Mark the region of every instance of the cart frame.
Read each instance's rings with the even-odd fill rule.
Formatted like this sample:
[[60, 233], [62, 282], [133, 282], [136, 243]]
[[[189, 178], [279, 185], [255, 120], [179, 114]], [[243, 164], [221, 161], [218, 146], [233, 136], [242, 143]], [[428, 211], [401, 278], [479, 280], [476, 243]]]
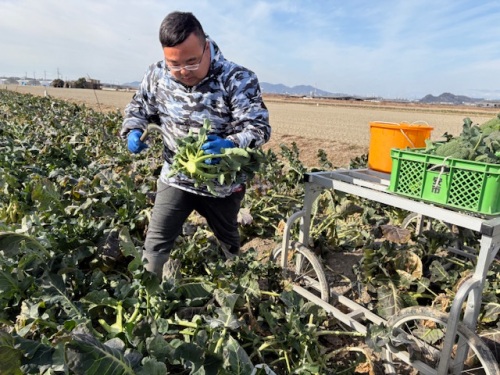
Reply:
[[[448, 374], [453, 346], [453, 341], [460, 323], [475, 332], [481, 304], [482, 294], [487, 272], [500, 247], [500, 216], [492, 217], [479, 217], [397, 195], [388, 191], [390, 175], [366, 169], [348, 170], [339, 169], [334, 171], [306, 173], [305, 178], [305, 192], [303, 209], [290, 216], [285, 226], [281, 250], [281, 266], [285, 271], [291, 240], [291, 228], [299, 219], [299, 242], [305, 246], [309, 244], [310, 235], [309, 231], [313, 204], [324, 189], [331, 189], [374, 201], [401, 209], [477, 232], [481, 235], [479, 254], [472, 254], [456, 248], [456, 253], [471, 257], [477, 257], [475, 270], [472, 276], [460, 286], [452, 303], [447, 323], [446, 335], [444, 341], [441, 358], [437, 374]], [[386, 324], [385, 320], [362, 306], [342, 295], [338, 295], [332, 292], [332, 299], [348, 308], [351, 312], [345, 313], [299, 285], [294, 285], [294, 290], [307, 299], [319, 305], [349, 327], [359, 332], [367, 333], [367, 326], [360, 322], [360, 317], [375, 324]], [[391, 354], [384, 349], [387, 373], [394, 373]], [[467, 353], [467, 344], [454, 355], [458, 362], [463, 362]], [[463, 314], [461, 314], [464, 302], [466, 307]], [[397, 358], [399, 353], [393, 353]]]

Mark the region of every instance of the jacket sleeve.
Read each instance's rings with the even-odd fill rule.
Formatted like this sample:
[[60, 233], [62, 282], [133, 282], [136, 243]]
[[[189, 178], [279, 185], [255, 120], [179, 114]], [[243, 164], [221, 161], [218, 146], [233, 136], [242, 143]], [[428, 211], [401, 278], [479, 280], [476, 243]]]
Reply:
[[259, 147], [266, 143], [270, 138], [271, 134], [271, 128], [269, 122], [269, 114], [262, 97], [260, 86], [257, 78], [255, 74], [249, 70], [243, 69], [231, 75], [227, 84], [233, 120], [233, 125], [235, 132], [227, 137], [241, 147]]
[[120, 133], [121, 138], [126, 138], [129, 132], [133, 129], [138, 129], [145, 130], [149, 123], [157, 123], [158, 116], [157, 106], [156, 108], [155, 91], [156, 82], [155, 75], [156, 65], [152, 65], [146, 72], [139, 88], [134, 95], [130, 103], [126, 106], [124, 118]]

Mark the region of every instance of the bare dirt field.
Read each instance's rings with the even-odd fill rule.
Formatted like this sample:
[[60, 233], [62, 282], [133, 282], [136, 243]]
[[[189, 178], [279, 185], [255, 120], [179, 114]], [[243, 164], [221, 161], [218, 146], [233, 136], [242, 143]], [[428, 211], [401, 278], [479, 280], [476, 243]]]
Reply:
[[[280, 143], [290, 146], [294, 141], [299, 148], [301, 161], [308, 167], [317, 166], [317, 154], [319, 149], [324, 150], [335, 167], [346, 167], [352, 158], [368, 152], [370, 138], [370, 121], [392, 122], [425, 123], [434, 127], [431, 138], [438, 139], [446, 132], [457, 136], [461, 131], [464, 117], [470, 117], [474, 123], [482, 123], [494, 117], [500, 110], [499, 108], [483, 108], [470, 106], [430, 105], [410, 103], [370, 102], [319, 99], [315, 98], [286, 98], [275, 96], [265, 96], [265, 101], [270, 113], [270, 120], [273, 131], [271, 139], [265, 148], [270, 148], [278, 152]], [[122, 111], [133, 96], [134, 91], [95, 90], [6, 85], [5, 89], [37, 95], [45, 95], [86, 105], [100, 111]]]

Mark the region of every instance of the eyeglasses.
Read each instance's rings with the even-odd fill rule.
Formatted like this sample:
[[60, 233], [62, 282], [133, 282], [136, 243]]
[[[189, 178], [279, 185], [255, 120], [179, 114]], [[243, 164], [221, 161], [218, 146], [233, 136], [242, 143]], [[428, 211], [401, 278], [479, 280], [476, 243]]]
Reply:
[[199, 69], [199, 67], [203, 58], [207, 43], [205, 41], [205, 43], [201, 57], [199, 63], [195, 64], [188, 65], [182, 66], [168, 66], [167, 64], [168, 69], [172, 71], [177, 72], [181, 71], [182, 69], [190, 71], [193, 71]]

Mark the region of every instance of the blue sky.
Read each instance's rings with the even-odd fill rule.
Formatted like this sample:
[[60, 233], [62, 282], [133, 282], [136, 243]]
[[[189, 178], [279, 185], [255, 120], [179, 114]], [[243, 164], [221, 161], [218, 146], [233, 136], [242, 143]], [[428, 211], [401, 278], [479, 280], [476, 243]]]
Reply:
[[375, 1], [349, 0], [189, 0], [181, 1], [159, 0], [0, 0], [0, 76], [23, 76], [52, 79], [59, 73], [62, 79], [89, 77], [112, 83], [139, 81], [148, 65], [163, 58], [158, 39], [158, 28], [165, 15], [174, 10], [191, 11], [199, 18], [205, 30], [218, 44], [226, 57], [256, 72], [261, 82], [290, 85], [311, 85], [326, 91], [356, 95], [377, 95], [389, 98], [419, 99], [427, 94], [438, 95], [445, 92], [489, 99], [500, 99], [500, 2], [496, 0], [379, 0]]

